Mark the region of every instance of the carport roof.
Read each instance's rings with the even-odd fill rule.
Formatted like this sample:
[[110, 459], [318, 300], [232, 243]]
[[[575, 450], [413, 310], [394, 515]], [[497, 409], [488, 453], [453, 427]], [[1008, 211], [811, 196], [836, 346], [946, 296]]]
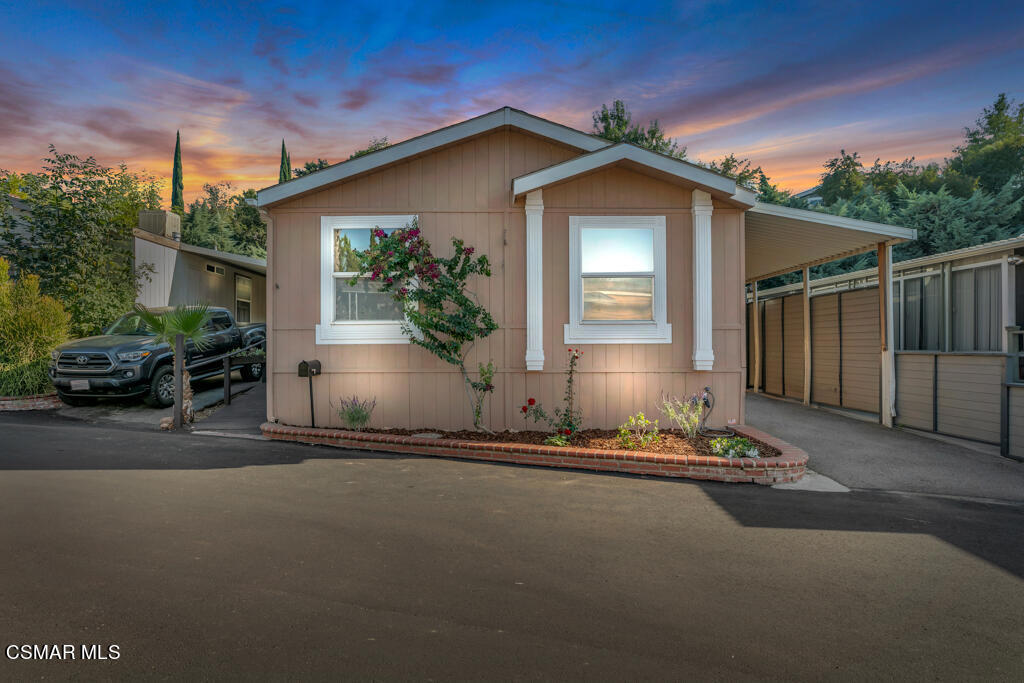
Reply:
[[750, 282], [797, 270], [809, 266], [877, 249], [880, 243], [893, 244], [916, 239], [916, 230], [813, 211], [757, 202], [746, 214], [745, 222], [746, 264], [746, 281]]

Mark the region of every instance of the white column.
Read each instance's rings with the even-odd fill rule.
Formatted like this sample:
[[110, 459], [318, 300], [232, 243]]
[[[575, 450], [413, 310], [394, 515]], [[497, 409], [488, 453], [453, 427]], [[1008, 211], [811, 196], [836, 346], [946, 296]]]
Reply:
[[527, 304], [526, 310], [527, 342], [525, 357], [527, 371], [543, 371], [544, 362], [543, 341], [543, 206], [542, 189], [527, 193], [525, 206], [526, 222], [526, 276]]
[[700, 371], [712, 371], [714, 360], [713, 344], [712, 295], [712, 248], [711, 227], [712, 203], [710, 194], [701, 190], [694, 190], [692, 194], [693, 244], [693, 359], [694, 369]]

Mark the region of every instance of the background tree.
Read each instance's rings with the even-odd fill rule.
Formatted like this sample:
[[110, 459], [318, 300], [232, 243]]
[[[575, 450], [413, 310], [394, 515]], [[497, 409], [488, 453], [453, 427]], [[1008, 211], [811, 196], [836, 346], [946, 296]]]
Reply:
[[821, 177], [821, 195], [824, 204], [829, 205], [833, 203], [838, 199], [850, 199], [859, 193], [864, 186], [865, 181], [864, 174], [860, 171], [863, 165], [860, 161], [858, 153], [848, 154], [842, 149], [840, 155], [825, 162], [824, 171]]
[[176, 141], [173, 164], [172, 177], [171, 210], [181, 215], [184, 213], [183, 186], [183, 174], [181, 154], [180, 131], [176, 133]]
[[387, 136], [380, 138], [372, 138], [365, 148], [355, 151], [349, 156], [349, 160], [357, 158], [373, 152], [381, 150], [391, 146]]
[[256, 192], [251, 189], [236, 194], [229, 182], [203, 185], [203, 194], [190, 203], [182, 222], [182, 241], [197, 246], [264, 259], [266, 255], [266, 225], [260, 217], [258, 209], [246, 203], [246, 198], [255, 198]]
[[291, 179], [291, 173], [290, 156], [287, 152], [284, 139], [282, 139], [280, 164], [279, 171], [279, 183], [285, 182]]
[[294, 168], [292, 172], [294, 177], [301, 177], [329, 167], [330, 163], [325, 159], [319, 158], [314, 161], [308, 161], [301, 167]]
[[[0, 240], [20, 278], [27, 274], [38, 275], [42, 293], [59, 300], [71, 315], [70, 333], [78, 337], [94, 334], [132, 307], [147, 266], [134, 263], [132, 230], [136, 225], [139, 210], [160, 208], [159, 182], [153, 177], [131, 173], [123, 164], [115, 169], [102, 166], [92, 157], [82, 159], [74, 155], [59, 153], [51, 144], [41, 172], [21, 176], [20, 190], [30, 210], [18, 219], [17, 231], [13, 214], [8, 211], [0, 211]], [[9, 180], [0, 177], [0, 195], [6, 195]]]
[[610, 109], [603, 103], [601, 109], [593, 113], [593, 132], [600, 137], [615, 142], [626, 142], [659, 153], [682, 159], [686, 158], [686, 147], [681, 147], [672, 139], [667, 137], [656, 119], [651, 121], [646, 129], [641, 125], [633, 123], [632, 115], [622, 100], [615, 99]]

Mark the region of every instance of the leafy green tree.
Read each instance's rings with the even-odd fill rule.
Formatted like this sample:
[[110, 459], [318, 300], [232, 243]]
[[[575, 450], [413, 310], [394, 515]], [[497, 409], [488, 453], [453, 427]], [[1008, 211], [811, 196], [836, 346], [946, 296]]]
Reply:
[[652, 120], [646, 129], [641, 125], [633, 123], [632, 115], [622, 100], [615, 99], [611, 108], [602, 103], [601, 109], [593, 113], [593, 132], [600, 137], [615, 142], [626, 142], [659, 153], [682, 159], [686, 158], [686, 148], [678, 146], [675, 140], [666, 137], [664, 131], [657, 120]]
[[301, 177], [329, 167], [330, 163], [325, 159], [319, 158], [314, 161], [308, 161], [301, 167], [294, 168], [292, 172], [294, 177]]
[[824, 171], [821, 177], [822, 185], [821, 189], [822, 201], [826, 206], [832, 204], [839, 199], [851, 199], [861, 191], [865, 183], [865, 177], [861, 169], [863, 165], [860, 161], [858, 153], [848, 154], [842, 149], [839, 156], [828, 160], [824, 166]]
[[[102, 166], [92, 157], [82, 159], [74, 155], [59, 153], [51, 144], [41, 172], [23, 175], [19, 190], [31, 209], [18, 219], [17, 230], [13, 213], [0, 210], [0, 238], [18, 275], [33, 274], [39, 276], [42, 293], [59, 300], [71, 315], [71, 335], [84, 336], [96, 333], [131, 307], [147, 269], [145, 264], [134, 265], [133, 232], [140, 209], [159, 209], [159, 182], [154, 178], [131, 173], [123, 164], [115, 169]], [[9, 180], [0, 177], [0, 196], [6, 195]]]
[[266, 225], [261, 218], [258, 209], [246, 203], [246, 198], [256, 198], [255, 190], [247, 190], [240, 194], [234, 193], [230, 182], [203, 185], [203, 194], [190, 203], [182, 222], [182, 240], [187, 243], [215, 250], [261, 258], [266, 257]]
[[176, 142], [174, 156], [172, 176], [171, 210], [181, 215], [184, 213], [183, 186], [183, 174], [181, 154], [180, 131], [176, 133]]
[[390, 146], [387, 135], [381, 138], [372, 138], [366, 147], [352, 153], [349, 157], [350, 160], [384, 149]]
[[954, 157], [948, 160], [948, 168], [965, 176], [978, 178], [978, 187], [991, 193], [1000, 192], [1007, 182], [1013, 181], [1019, 190], [1024, 182], [1024, 103], [1018, 104], [1007, 98], [1006, 93], [1000, 93], [991, 107], [986, 107], [976, 122], [976, 128], [965, 128], [965, 143], [954, 149]]
[[282, 139], [280, 164], [279, 171], [279, 183], [286, 182], [292, 178], [291, 171], [290, 156], [287, 152], [284, 139]]

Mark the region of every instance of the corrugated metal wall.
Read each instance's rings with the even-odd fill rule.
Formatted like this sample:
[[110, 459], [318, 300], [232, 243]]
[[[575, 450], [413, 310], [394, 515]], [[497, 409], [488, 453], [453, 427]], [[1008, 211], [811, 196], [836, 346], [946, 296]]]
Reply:
[[811, 307], [812, 374], [811, 397], [812, 402], [835, 406], [839, 406], [841, 402], [840, 383], [840, 346], [838, 342], [840, 338], [839, 295], [813, 297], [810, 301]]

